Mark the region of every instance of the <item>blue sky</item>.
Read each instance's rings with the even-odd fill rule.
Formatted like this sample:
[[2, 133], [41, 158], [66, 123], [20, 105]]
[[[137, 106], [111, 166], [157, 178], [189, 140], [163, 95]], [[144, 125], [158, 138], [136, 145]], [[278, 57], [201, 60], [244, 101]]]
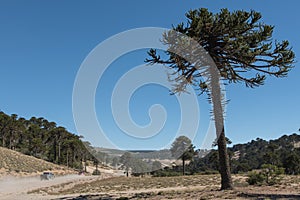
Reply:
[[[190, 0], [180, 1], [171, 0], [167, 1], [51, 1], [28, 1], [1, 0], [0, 5], [0, 90], [1, 94], [0, 103], [0, 109], [9, 114], [15, 113], [26, 118], [33, 116], [43, 117], [65, 127], [73, 133], [77, 133], [73, 119], [72, 110], [72, 97], [73, 85], [78, 71], [84, 59], [97, 45], [113, 35], [130, 29], [144, 27], [155, 27], [170, 28], [172, 24], [177, 24], [186, 21], [184, 14], [190, 9], [205, 7], [214, 12], [218, 12], [222, 8], [228, 8], [232, 10], [243, 9], [248, 11], [252, 9], [261, 12], [265, 23], [275, 25], [274, 38], [280, 40], [286, 39], [290, 41], [298, 61], [300, 40], [299, 3], [295, 1], [249, 1], [245, 2], [233, 1], [194, 1]], [[255, 89], [245, 88], [243, 84], [226, 86], [227, 98], [231, 100], [227, 107], [226, 134], [234, 143], [247, 142], [258, 137], [266, 139], [276, 138], [284, 134], [289, 134], [295, 132], [300, 128], [299, 79], [300, 70], [296, 62], [296, 67], [292, 70], [287, 78], [279, 79], [268, 77], [265, 85]], [[148, 140], [138, 140], [124, 135], [116, 125], [113, 120], [110, 108], [110, 99], [111, 91], [118, 79], [127, 71], [136, 66], [142, 64], [146, 56], [146, 50], [138, 50], [122, 56], [113, 63], [99, 83], [95, 103], [98, 119], [109, 136], [120, 148], [160, 148], [160, 141], [172, 140], [173, 134], [177, 130], [180, 119], [178, 104], [174, 96], [169, 96], [167, 89], [154, 85], [148, 85], [137, 90], [132, 97], [130, 103], [130, 109], [133, 120], [138, 124], [143, 126], [149, 123], [148, 109], [154, 104], [163, 104], [168, 115], [162, 134]], [[200, 120], [198, 133], [194, 141], [195, 146], [199, 147], [208, 128], [210, 107], [204, 96], [198, 98], [200, 106]]]

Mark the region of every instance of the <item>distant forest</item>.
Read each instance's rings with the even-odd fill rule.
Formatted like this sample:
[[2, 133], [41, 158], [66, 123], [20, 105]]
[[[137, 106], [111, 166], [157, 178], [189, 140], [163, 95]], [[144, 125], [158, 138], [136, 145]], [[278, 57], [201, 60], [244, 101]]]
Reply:
[[[254, 169], [259, 169], [265, 164], [269, 164], [284, 168], [287, 175], [288, 173], [293, 175], [300, 174], [300, 135], [295, 133], [291, 135], [284, 135], [278, 139], [268, 141], [258, 138], [249, 142], [245, 144], [238, 144], [228, 149], [230, 157], [231, 169], [233, 173], [240, 173], [247, 172]], [[218, 160], [218, 154], [216, 150], [212, 150], [209, 154], [202, 158], [196, 158], [189, 164], [188, 169], [191, 173], [194, 173], [206, 171], [218, 171], [219, 167]]]
[[66, 128], [59, 126], [54, 122], [49, 122], [48, 120], [41, 117], [40, 118], [32, 117], [28, 120], [17, 116], [16, 114], [8, 115], [3, 112], [0, 112], [0, 146], [15, 150], [24, 154], [32, 156], [54, 163], [63, 165], [74, 168], [83, 169], [82, 161], [93, 160], [93, 156], [86, 149], [80, 136], [71, 133], [66, 130]]
[[[8, 115], [0, 111], [0, 146], [7, 148], [54, 163], [78, 169], [83, 169], [82, 163], [86, 163], [86, 161], [92, 161], [94, 165], [103, 164], [108, 164], [116, 168], [131, 168], [133, 173], [146, 170], [143, 168], [153, 168], [153, 164], [156, 171], [151, 174], [158, 176], [181, 175], [182, 166], [170, 166], [163, 169], [157, 170], [161, 165], [158, 160], [172, 158], [170, 150], [167, 149], [153, 152], [126, 153], [118, 150], [114, 153], [107, 149], [95, 148], [91, 147], [88, 142], [82, 141], [82, 137], [69, 132], [63, 127], [59, 126], [54, 122], [50, 122], [43, 118], [32, 117], [28, 120], [17, 116], [16, 114]], [[284, 168], [286, 174], [300, 174], [300, 135], [295, 133], [291, 135], [284, 135], [278, 139], [268, 141], [258, 138], [245, 144], [237, 144], [232, 147], [228, 148], [232, 173], [242, 173], [261, 168], [265, 164], [269, 164]], [[219, 169], [218, 154], [216, 149], [210, 151], [204, 150], [197, 150], [195, 155], [186, 167], [186, 174], [209, 173], [217, 173]], [[126, 155], [131, 159], [124, 159]], [[95, 160], [94, 154], [97, 158]]]

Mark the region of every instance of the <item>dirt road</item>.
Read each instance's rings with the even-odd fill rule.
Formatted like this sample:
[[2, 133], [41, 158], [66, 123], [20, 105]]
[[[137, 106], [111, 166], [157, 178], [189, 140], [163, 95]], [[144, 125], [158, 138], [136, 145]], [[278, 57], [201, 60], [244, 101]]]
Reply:
[[69, 182], [75, 183], [86, 182], [98, 179], [104, 178], [104, 176], [90, 176], [70, 175], [66, 175], [64, 176], [56, 177], [55, 179], [51, 180], [45, 180], [41, 181], [39, 176], [31, 177], [23, 177], [23, 178], [7, 176], [0, 179], [0, 200], [16, 200], [33, 199], [31, 200], [40, 199], [52, 199], [56, 197], [39, 194], [27, 194], [27, 192], [41, 188], [48, 187], [64, 183], [71, 183]]

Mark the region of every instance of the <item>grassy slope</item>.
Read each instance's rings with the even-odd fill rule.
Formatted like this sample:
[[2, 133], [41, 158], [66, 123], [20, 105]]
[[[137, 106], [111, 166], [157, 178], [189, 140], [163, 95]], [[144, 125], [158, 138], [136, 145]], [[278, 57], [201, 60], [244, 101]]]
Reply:
[[30, 156], [25, 155], [21, 153], [1, 147], [0, 148], [0, 175], [19, 173], [29, 174], [42, 172], [43, 171], [61, 171], [61, 173], [67, 173], [72, 171], [68, 170], [66, 166], [61, 166]]

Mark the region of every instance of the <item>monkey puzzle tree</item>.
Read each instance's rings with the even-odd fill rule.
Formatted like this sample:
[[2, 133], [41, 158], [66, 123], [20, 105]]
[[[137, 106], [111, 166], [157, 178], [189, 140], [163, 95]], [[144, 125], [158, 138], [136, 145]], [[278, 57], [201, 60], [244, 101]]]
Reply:
[[[295, 55], [289, 46], [289, 41], [273, 42], [272, 34], [274, 27], [260, 22], [261, 14], [254, 11], [237, 11], [231, 12], [227, 9], [223, 9], [218, 13], [214, 14], [206, 9], [202, 8], [196, 10], [192, 10], [186, 13], [187, 23], [181, 23], [163, 35], [163, 43], [168, 44], [168, 49], [162, 57], [152, 48], [148, 53], [150, 58], [145, 61], [151, 64], [163, 64], [175, 70], [173, 82], [175, 82], [174, 93], [183, 91], [188, 84], [200, 88], [201, 93], [206, 92], [212, 105], [216, 129], [221, 179], [221, 189], [233, 189], [226, 144], [225, 132], [223, 123], [224, 119], [222, 114], [225, 101], [222, 97], [222, 89], [220, 86], [220, 81], [227, 83], [236, 83], [243, 82], [246, 86], [251, 88], [263, 85], [267, 74], [276, 77], [285, 77], [294, 64]], [[197, 42], [201, 48], [195, 48], [195, 46], [189, 44], [191, 40], [179, 39], [177, 32]], [[205, 52], [200, 53], [202, 47]]]
[[180, 136], [172, 143], [171, 150], [170, 148], [173, 157], [174, 157], [177, 159], [181, 159], [182, 161], [182, 172], [184, 176], [185, 174], [185, 161], [190, 160], [192, 159], [195, 154], [194, 147], [192, 144], [191, 140], [185, 136]]
[[121, 168], [125, 169], [126, 176], [128, 177], [129, 175], [129, 171], [131, 167], [133, 157], [132, 159], [132, 157], [131, 153], [127, 152], [125, 152], [120, 158], [120, 163], [122, 163], [122, 167]]

